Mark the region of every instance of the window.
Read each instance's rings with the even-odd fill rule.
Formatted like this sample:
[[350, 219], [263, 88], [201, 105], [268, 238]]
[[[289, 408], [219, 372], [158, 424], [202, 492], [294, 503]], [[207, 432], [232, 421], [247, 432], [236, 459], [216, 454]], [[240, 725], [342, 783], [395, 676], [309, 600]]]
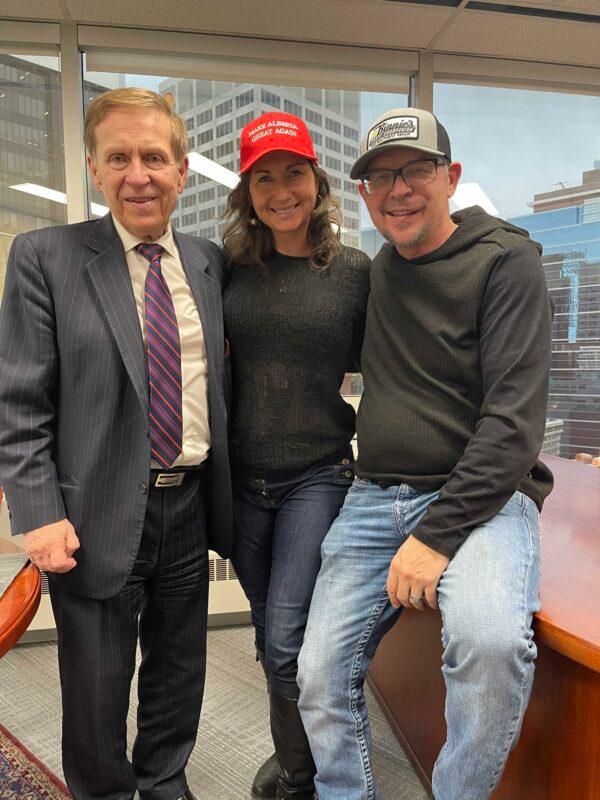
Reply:
[[[318, 105], [322, 105], [322, 90], [317, 88], [307, 88], [305, 91], [305, 96], [306, 100]], [[317, 124], [321, 124], [320, 122]]]
[[322, 126], [322, 115], [307, 108], [305, 112], [305, 118], [307, 122], [313, 124], [317, 125]]
[[189, 131], [194, 128], [194, 121], [193, 117], [192, 117], [185, 120], [186, 129]]
[[357, 159], [358, 157], [358, 150], [355, 146], [344, 143], [344, 155]]
[[234, 100], [230, 99], [225, 102], [218, 104], [215, 108], [215, 116], [218, 118], [225, 115], [229, 113], [233, 110], [233, 101]]
[[348, 211], [355, 213], [359, 213], [359, 202], [355, 200], [348, 198], [344, 198], [343, 204], [343, 208]]
[[[65, 173], [63, 147], [61, 94], [61, 74], [58, 57], [45, 57], [41, 65], [37, 57], [25, 55], [0, 54], [0, 223], [0, 296], [2, 292], [7, 258], [13, 239], [19, 232], [66, 223]], [[53, 200], [44, 198], [42, 193], [46, 188], [62, 193], [61, 199]], [[97, 88], [85, 82], [84, 93], [88, 100], [97, 93]]]
[[248, 112], [236, 118], [236, 130], [240, 130], [251, 121], [254, 117], [253, 112]]
[[[358, 129], [345, 125], [343, 127], [343, 134], [345, 138], [350, 139], [357, 142], [359, 141], [359, 134]], [[373, 118], [369, 118], [369, 123], [373, 121], [377, 117], [373, 115]]]
[[197, 222], [197, 212], [191, 212], [193, 213], [183, 214], [181, 218], [181, 226], [186, 227], [191, 225], [195, 225]]
[[217, 125], [216, 130], [216, 138], [219, 138], [223, 136], [231, 134], [233, 131], [233, 120], [228, 120], [230, 121]]
[[250, 89], [241, 94], [236, 97], [236, 109], [242, 108], [244, 106], [254, 102], [254, 89]]
[[231, 140], [217, 146], [216, 153], [217, 158], [221, 158], [232, 153], [234, 149], [234, 142]]
[[336, 113], [341, 115], [342, 111], [342, 93], [340, 90], [332, 89], [325, 89], [325, 102], [324, 104], [326, 108]]
[[[463, 176], [452, 202], [456, 205], [482, 205], [492, 213], [528, 230], [532, 238], [543, 245], [542, 259], [549, 292], [555, 304], [549, 398], [544, 452], [572, 459], [579, 452], [597, 454], [600, 447], [600, 199], [600, 152], [597, 145], [600, 126], [600, 97], [478, 86], [435, 84], [434, 91], [435, 110], [450, 135], [453, 157], [463, 164]], [[503, 132], [509, 130], [517, 119], [519, 130], [518, 146], [508, 148]], [[568, 120], [568, 139], [565, 131], [560, 121]]]
[[297, 103], [290, 100], [284, 99], [284, 112], [292, 114], [296, 116], [302, 116], [302, 107]]
[[209, 108], [196, 116], [196, 125], [199, 127], [213, 121], [213, 109]]
[[[354, 183], [348, 181], [344, 171], [351, 157], [346, 154], [346, 162], [342, 161], [343, 144], [354, 146], [359, 130], [388, 108], [406, 106], [406, 96], [350, 91], [342, 91], [328, 95], [328, 102], [340, 110], [330, 111], [327, 135], [323, 131], [324, 116], [323, 107], [324, 89], [267, 85], [235, 84], [229, 81], [193, 80], [183, 86], [187, 96], [195, 99], [184, 115], [195, 120], [194, 136], [197, 153], [235, 173], [239, 171], [239, 131], [262, 112], [282, 108], [307, 121], [319, 161], [328, 171], [332, 189], [343, 206], [345, 199], [357, 201], [357, 191]], [[230, 192], [231, 188], [194, 170], [203, 166], [201, 160], [192, 158], [188, 182], [189, 191], [182, 195], [176, 216], [182, 225], [185, 217], [187, 227], [194, 225], [193, 233], [214, 238], [219, 237], [219, 224], [216, 219]], [[85, 74], [86, 83], [97, 92], [115, 85], [146, 85], [160, 92], [171, 90], [176, 98], [176, 110], [181, 111], [179, 105], [180, 87], [188, 79], [159, 76], [89, 72]], [[360, 226], [370, 225], [365, 210], [349, 212], [350, 205], [344, 210], [360, 220], [357, 229], [349, 234], [345, 224], [341, 237], [345, 243], [349, 235], [361, 239]], [[341, 133], [343, 125], [357, 133], [347, 143]], [[189, 223], [189, 214], [197, 212], [197, 221]], [[0, 125], [2, 119], [0, 103]]]
[[203, 190], [198, 193], [197, 198], [198, 203], [206, 202], [214, 199], [215, 195], [215, 187], [210, 187], [209, 189]]
[[261, 89], [261, 102], [265, 104], [279, 109], [281, 106], [281, 98], [274, 93], [265, 89]]
[[327, 117], [326, 116], [325, 124], [326, 128], [330, 131], [339, 134], [341, 134], [342, 127], [340, 123]]

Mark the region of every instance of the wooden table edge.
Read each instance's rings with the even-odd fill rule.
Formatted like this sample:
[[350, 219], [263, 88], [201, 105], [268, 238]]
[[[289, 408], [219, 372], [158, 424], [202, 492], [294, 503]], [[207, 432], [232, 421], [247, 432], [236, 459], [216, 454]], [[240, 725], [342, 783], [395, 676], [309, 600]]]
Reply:
[[600, 673], [600, 646], [576, 635], [554, 624], [543, 616], [541, 611], [539, 616], [535, 614], [535, 640], [549, 648], [593, 671]]

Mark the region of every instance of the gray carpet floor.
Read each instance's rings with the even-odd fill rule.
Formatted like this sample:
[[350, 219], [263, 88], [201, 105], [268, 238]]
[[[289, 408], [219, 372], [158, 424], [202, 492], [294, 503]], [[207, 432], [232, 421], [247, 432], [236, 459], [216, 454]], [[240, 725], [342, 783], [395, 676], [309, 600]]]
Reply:
[[[206, 689], [198, 740], [190, 760], [187, 772], [190, 789], [202, 800], [246, 800], [256, 768], [271, 751], [264, 677], [254, 658], [252, 629], [246, 626], [231, 628], [211, 629], [209, 633]], [[60, 747], [60, 698], [55, 643], [18, 645], [0, 661], [0, 722], [18, 738], [28, 749], [61, 778]], [[375, 773], [386, 800], [427, 800], [428, 796], [421, 785], [373, 698], [368, 698], [372, 725]], [[129, 721], [131, 742], [135, 729], [135, 704], [136, 682], [134, 678]]]

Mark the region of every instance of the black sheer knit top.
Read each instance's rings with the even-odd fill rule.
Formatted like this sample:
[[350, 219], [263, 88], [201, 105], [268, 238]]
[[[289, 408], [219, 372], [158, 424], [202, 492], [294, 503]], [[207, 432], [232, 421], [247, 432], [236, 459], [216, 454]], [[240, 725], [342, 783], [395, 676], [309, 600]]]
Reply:
[[276, 253], [268, 261], [265, 268], [257, 266], [233, 266], [229, 283], [223, 298], [226, 333], [231, 345], [234, 398], [230, 431], [231, 460], [239, 466], [270, 472], [304, 468], [318, 462], [348, 445], [355, 431], [355, 411], [340, 396], [340, 387], [346, 371], [359, 371], [369, 285], [370, 259], [359, 250], [343, 246], [338, 256], [324, 271], [309, 267], [307, 258], [286, 256]]

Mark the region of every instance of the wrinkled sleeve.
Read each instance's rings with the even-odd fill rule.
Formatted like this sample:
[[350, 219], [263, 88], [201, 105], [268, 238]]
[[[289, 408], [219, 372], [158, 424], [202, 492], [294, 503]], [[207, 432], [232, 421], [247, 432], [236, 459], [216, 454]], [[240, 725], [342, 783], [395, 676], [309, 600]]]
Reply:
[[0, 313], [0, 482], [4, 489], [11, 516], [12, 535], [26, 532], [66, 517], [52, 456], [54, 443], [55, 409], [54, 401], [58, 375], [58, 358], [55, 333], [54, 306], [41, 269], [37, 253], [27, 233], [16, 237], [9, 255], [4, 293]]
[[545, 429], [551, 349], [552, 310], [540, 256], [532, 243], [526, 243], [503, 253], [492, 268], [480, 307], [479, 328], [480, 364], [484, 394], [479, 422], [460, 459], [450, 474], [437, 499], [431, 503], [413, 535], [425, 544], [451, 558], [473, 529], [491, 519], [508, 501], [521, 481], [533, 467], [541, 449]]

